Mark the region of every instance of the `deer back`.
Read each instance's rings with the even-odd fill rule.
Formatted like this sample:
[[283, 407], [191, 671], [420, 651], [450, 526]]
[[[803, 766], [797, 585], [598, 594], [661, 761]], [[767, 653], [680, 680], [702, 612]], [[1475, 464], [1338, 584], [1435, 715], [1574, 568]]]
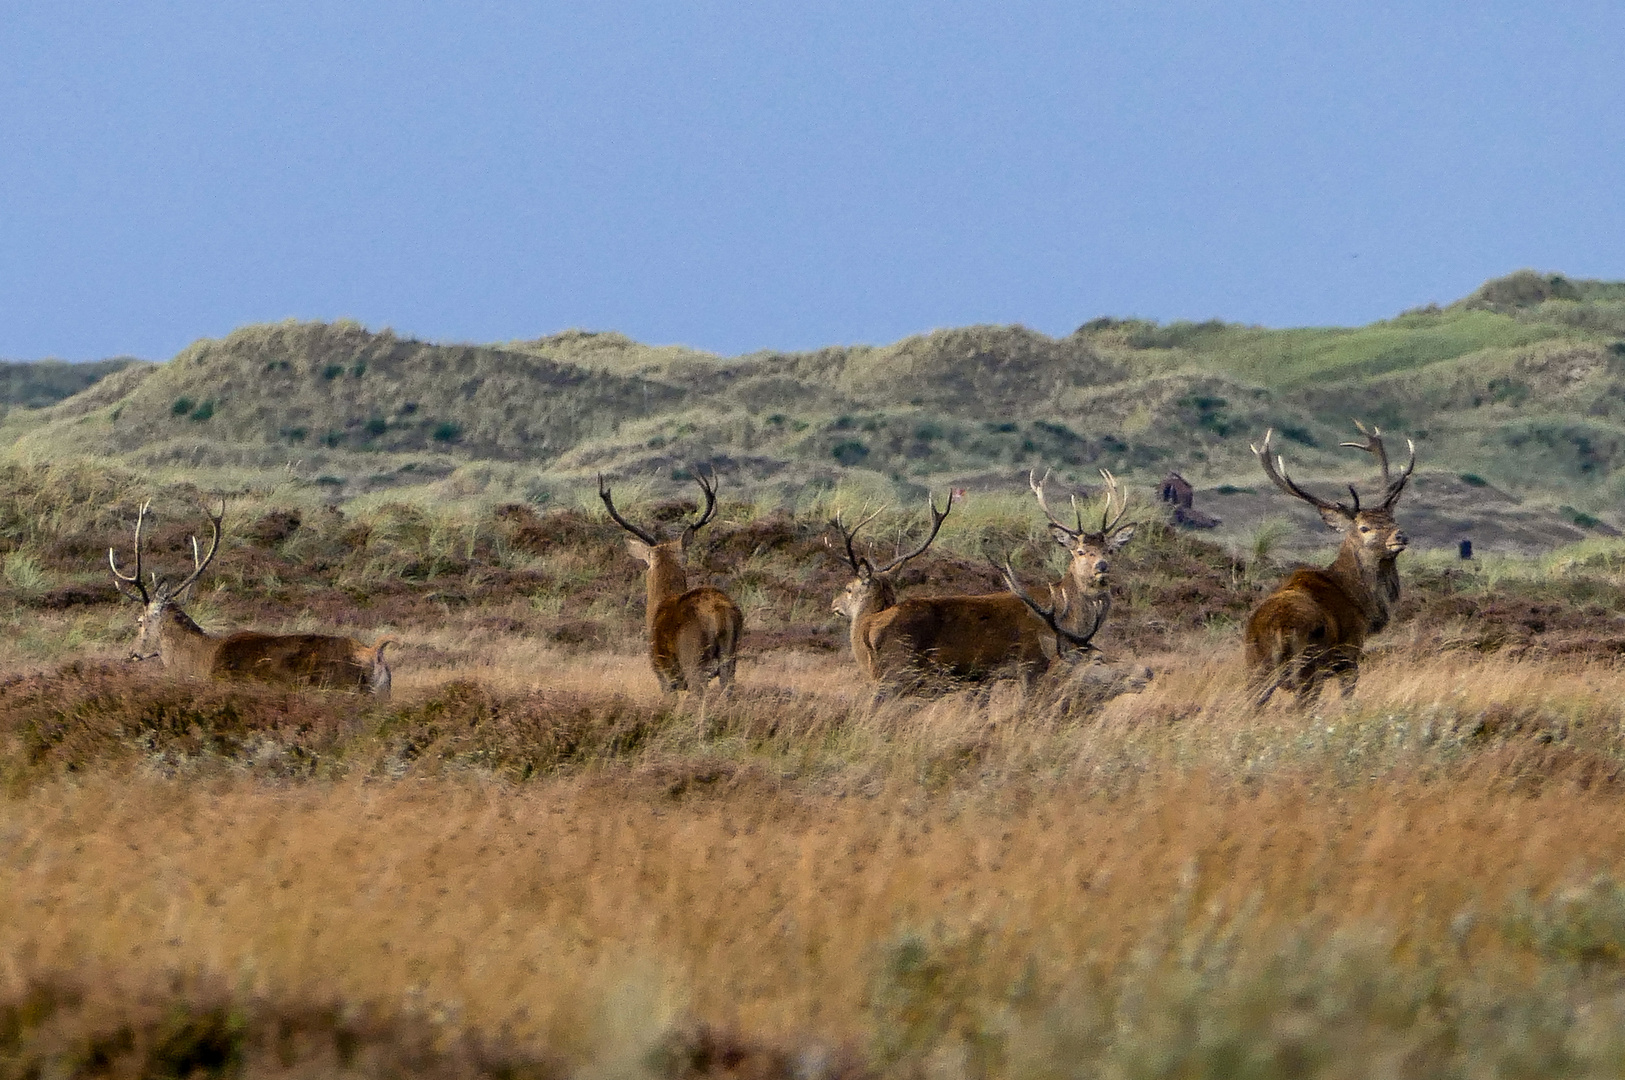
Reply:
[[1001, 594], [907, 598], [871, 617], [863, 634], [876, 678], [887, 678], [908, 671], [934, 673], [961, 680], [980, 681], [1014, 669], [1045, 670], [1054, 656], [1053, 642], [1045, 627], [1016, 596]]
[[701, 586], [669, 599], [659, 605], [650, 624], [650, 650], [656, 664], [679, 661], [685, 636], [691, 637], [699, 647], [705, 648], [721, 642], [736, 643], [742, 631], [742, 613], [735, 602], [722, 590], [708, 586]]
[[1246, 628], [1247, 641], [1259, 645], [1300, 637], [1305, 645], [1328, 647], [1362, 645], [1372, 629], [1365, 608], [1339, 578], [1322, 569], [1303, 567], [1295, 570], [1252, 614]]
[[391, 639], [385, 639], [372, 648], [348, 637], [313, 634], [282, 635], [245, 631], [220, 639], [211, 673], [214, 677], [247, 679], [277, 684], [373, 692], [381, 681], [386, 687], [389, 680], [387, 665], [383, 666], [382, 649]]

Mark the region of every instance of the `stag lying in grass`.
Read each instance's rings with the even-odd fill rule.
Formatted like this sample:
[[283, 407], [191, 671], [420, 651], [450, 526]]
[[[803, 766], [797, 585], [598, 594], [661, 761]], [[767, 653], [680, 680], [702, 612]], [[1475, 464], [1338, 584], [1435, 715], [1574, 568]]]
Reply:
[[698, 519], [684, 527], [676, 537], [664, 541], [626, 520], [615, 508], [610, 490], [599, 475], [599, 495], [613, 521], [634, 537], [626, 542], [630, 553], [648, 565], [646, 619], [651, 665], [664, 693], [673, 694], [685, 690], [703, 694], [711, 679], [715, 678], [724, 691], [734, 682], [737, 650], [742, 631], [742, 614], [737, 604], [722, 590], [708, 586], [688, 589], [685, 568], [685, 550], [699, 530], [715, 517], [717, 488], [714, 472], [710, 481], [695, 473], [706, 503]]
[[1245, 660], [1250, 691], [1256, 704], [1262, 706], [1278, 687], [1295, 691], [1299, 705], [1314, 703], [1326, 678], [1338, 676], [1345, 698], [1355, 689], [1366, 638], [1386, 627], [1401, 588], [1395, 561], [1409, 541], [1393, 517], [1393, 509], [1415, 468], [1415, 447], [1410, 443], [1410, 464], [1394, 479], [1379, 430], [1355, 422], [1366, 441], [1340, 444], [1373, 453], [1381, 466], [1384, 494], [1376, 506], [1362, 507], [1354, 485], [1348, 486], [1352, 502], [1328, 502], [1305, 490], [1287, 476], [1283, 460], [1271, 454], [1271, 431], [1253, 450], [1271, 481], [1285, 492], [1314, 506], [1328, 526], [1345, 534], [1336, 559], [1325, 569], [1303, 567], [1294, 571], [1251, 615], [1245, 629]]
[[[909, 561], [927, 551], [952, 509], [952, 499], [942, 511], [931, 505], [932, 524], [927, 537], [915, 549], [878, 566], [855, 550], [856, 536], [873, 514], [848, 530], [838, 515], [833, 523], [842, 536], [846, 557], [855, 579], [834, 599], [831, 609], [849, 618], [853, 656], [866, 677], [886, 690], [912, 692], [1011, 677], [1030, 687], [1037, 676], [1048, 670], [1058, 654], [1056, 633], [1019, 598], [1007, 593], [897, 598], [894, 575]], [[1121, 526], [1122, 509], [1112, 516], [1120, 495], [1109, 473], [1106, 504], [1101, 531], [1086, 530], [1079, 509], [1076, 529], [1063, 523], [1049, 510], [1041, 482], [1030, 476], [1030, 485], [1050, 521], [1054, 537], [1070, 554], [1067, 575], [1051, 591], [1064, 599], [1061, 618], [1069, 620], [1089, 609], [1103, 621], [1110, 605], [1106, 588], [1109, 556], [1131, 537], [1133, 526]]]
[[383, 650], [398, 639], [383, 636], [372, 647], [347, 637], [311, 634], [277, 635], [246, 631], [218, 637], [205, 633], [180, 607], [181, 600], [206, 570], [219, 550], [224, 510], [223, 500], [220, 515], [208, 514], [212, 531], [207, 555], [201, 555], [195, 535], [192, 539], [193, 571], [175, 585], [152, 570], [143, 581], [142, 530], [151, 504], [141, 505], [135, 527], [134, 573], [120, 571], [114, 549], [108, 549], [109, 564], [119, 592], [142, 605], [137, 641], [130, 659], [141, 660], [157, 656], [166, 670], [191, 679], [245, 679], [292, 686], [361, 691], [387, 698], [392, 677]]
[[1149, 667], [1108, 663], [1092, 641], [1104, 624], [1110, 605], [1108, 593], [1081, 594], [1067, 588], [1066, 581], [1049, 586], [1049, 606], [1042, 604], [1022, 588], [1008, 558], [1002, 564], [993, 563], [1011, 595], [1019, 599], [1053, 633], [1057, 660], [1051, 664], [1047, 692], [1050, 707], [1068, 715], [1092, 711], [1120, 694], [1141, 691], [1153, 677]]
[[1091, 642], [1104, 623], [1109, 610], [1109, 592], [1093, 597], [1080, 596], [1069, 591], [1063, 583], [1049, 586], [1050, 602], [1046, 608], [1022, 588], [1008, 558], [1002, 563], [993, 563], [994, 568], [999, 572], [1009, 593], [1021, 602], [1038, 617], [1054, 636], [1056, 656], [1072, 663], [1100, 651]]
[[952, 683], [973, 683], [1010, 675], [1026, 683], [1048, 667], [1054, 651], [1037, 622], [1020, 602], [1006, 594], [914, 597], [898, 602], [894, 574], [930, 547], [952, 509], [952, 498], [941, 511], [931, 503], [931, 527], [923, 543], [879, 566], [855, 549], [856, 535], [879, 511], [847, 529], [838, 514], [833, 524], [841, 534], [854, 579], [832, 602], [832, 610], [849, 618], [853, 655], [864, 676], [883, 690], [906, 693], [942, 689]]

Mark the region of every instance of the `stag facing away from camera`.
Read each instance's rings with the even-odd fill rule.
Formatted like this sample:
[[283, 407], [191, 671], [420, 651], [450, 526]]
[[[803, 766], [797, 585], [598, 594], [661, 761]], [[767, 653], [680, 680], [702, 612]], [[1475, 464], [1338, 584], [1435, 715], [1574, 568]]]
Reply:
[[183, 610], [180, 603], [214, 559], [219, 550], [225, 506], [223, 499], [220, 514], [207, 513], [212, 533], [206, 556], [194, 535], [192, 542], [193, 570], [176, 584], [150, 570], [143, 580], [143, 529], [151, 503], [141, 504], [135, 527], [133, 573], [121, 571], [114, 549], [109, 548], [108, 561], [119, 592], [141, 605], [137, 640], [130, 656], [134, 661], [157, 657], [165, 670], [190, 679], [244, 679], [291, 686], [353, 690], [388, 697], [392, 675], [383, 655], [386, 647], [399, 639], [384, 636], [370, 646], [348, 637], [311, 634], [280, 635], [246, 631], [220, 636], [208, 635]]
[[879, 511], [848, 529], [838, 515], [832, 524], [839, 531], [854, 578], [832, 601], [832, 610], [849, 618], [853, 656], [866, 678], [881, 690], [904, 693], [933, 691], [1010, 676], [1029, 686], [1036, 675], [1047, 670], [1055, 655], [1055, 646], [1044, 626], [1019, 600], [1006, 593], [897, 598], [895, 575], [905, 564], [925, 553], [936, 538], [953, 505], [953, 497], [943, 509], [930, 504], [931, 526], [923, 542], [880, 565], [857, 550], [856, 535]]
[[1272, 453], [1270, 431], [1253, 450], [1270, 480], [1284, 492], [1313, 506], [1327, 526], [1344, 534], [1336, 559], [1326, 568], [1301, 567], [1293, 572], [1250, 616], [1245, 629], [1244, 653], [1249, 689], [1256, 705], [1263, 705], [1279, 687], [1294, 690], [1300, 706], [1315, 702], [1327, 677], [1338, 677], [1345, 697], [1354, 692], [1366, 639], [1385, 628], [1401, 591], [1396, 561], [1409, 542], [1392, 513], [1417, 464], [1414, 443], [1409, 443], [1410, 461], [1397, 477], [1393, 476], [1379, 429], [1355, 422], [1365, 441], [1340, 444], [1371, 453], [1381, 466], [1383, 493], [1376, 505], [1362, 506], [1353, 484], [1348, 485], [1350, 503], [1327, 501], [1305, 490], [1287, 475], [1283, 459]]
[[632, 536], [627, 542], [628, 551], [648, 566], [646, 623], [651, 665], [663, 692], [672, 695], [685, 690], [702, 695], [714, 677], [724, 691], [733, 684], [743, 619], [740, 607], [722, 590], [708, 586], [688, 589], [684, 553], [696, 534], [715, 517], [717, 506], [715, 473], [708, 479], [696, 470], [695, 477], [705, 500], [698, 518], [681, 529], [677, 536], [664, 540], [625, 519], [613, 504], [612, 490], [599, 475], [599, 496], [612, 520]]

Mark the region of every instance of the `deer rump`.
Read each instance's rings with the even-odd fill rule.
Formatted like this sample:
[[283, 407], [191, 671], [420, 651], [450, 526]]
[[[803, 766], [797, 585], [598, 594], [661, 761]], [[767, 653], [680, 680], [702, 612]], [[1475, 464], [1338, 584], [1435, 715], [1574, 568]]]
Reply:
[[873, 665], [872, 676], [882, 682], [914, 681], [980, 682], [1010, 676], [1026, 681], [1048, 668], [1053, 655], [1044, 649], [1045, 629], [1020, 599], [1007, 593], [978, 596], [910, 597], [872, 616], [862, 632]]
[[722, 678], [724, 686], [732, 681], [738, 642], [742, 632], [742, 612], [726, 593], [714, 587], [701, 586], [660, 603], [651, 626], [650, 641], [651, 665], [670, 690], [704, 688], [712, 677]]
[[352, 690], [388, 696], [392, 677], [382, 654], [393, 638], [383, 638], [369, 648], [347, 637], [313, 634], [279, 635], [244, 630], [221, 639], [209, 673], [214, 677], [233, 678], [327, 689]]
[[1367, 636], [1384, 628], [1374, 624], [1370, 614], [1328, 571], [1301, 566], [1250, 615], [1245, 632], [1245, 663], [1255, 684], [1265, 683], [1273, 676], [1280, 678], [1287, 689], [1296, 689], [1300, 677], [1320, 667], [1331, 674], [1357, 665]]

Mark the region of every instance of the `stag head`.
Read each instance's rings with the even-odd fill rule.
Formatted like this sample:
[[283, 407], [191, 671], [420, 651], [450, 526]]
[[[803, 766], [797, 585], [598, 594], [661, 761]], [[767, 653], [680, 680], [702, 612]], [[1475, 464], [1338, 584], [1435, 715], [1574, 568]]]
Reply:
[[[865, 609], [882, 610], [896, 603], [896, 594], [893, 574], [909, 561], [924, 553], [935, 540], [955, 501], [952, 493], [944, 509], [938, 510], [933, 499], [928, 502], [932, 522], [930, 530], [922, 543], [907, 553], [900, 553], [888, 562], [877, 566], [867, 554], [860, 555], [854, 544], [859, 531], [883, 511], [883, 507], [864, 517], [853, 528], [846, 527], [839, 512], [831, 523], [842, 536], [845, 556], [854, 573], [854, 580], [832, 600], [831, 610], [853, 620]], [[827, 537], [826, 544], [834, 548]]]
[[172, 583], [154, 570], [148, 571], [146, 582], [142, 581], [143, 563], [142, 533], [144, 522], [150, 511], [150, 501], [141, 505], [135, 527], [133, 572], [126, 574], [119, 569], [114, 548], [109, 547], [109, 565], [119, 592], [143, 606], [137, 623], [138, 635], [130, 659], [147, 659], [160, 654], [159, 636], [166, 612], [177, 606], [215, 558], [221, 538], [225, 501], [223, 496], [219, 515], [204, 511], [210, 522], [212, 533], [207, 554], [202, 554], [196, 535], [191, 537], [194, 567], [180, 583]]
[[711, 521], [716, 515], [718, 482], [714, 469], [709, 478], [696, 469], [694, 477], [702, 491], [704, 504], [697, 519], [685, 525], [675, 537], [663, 541], [653, 533], [631, 523], [620, 514], [613, 503], [612, 489], [605, 485], [603, 475], [599, 474], [599, 496], [612, 520], [632, 536], [626, 541], [629, 553], [652, 566], [665, 559], [674, 559], [680, 566], [684, 552], [699, 530]]
[[1267, 431], [1262, 445], [1251, 447], [1267, 475], [1281, 490], [1314, 507], [1328, 527], [1344, 534], [1346, 543], [1352, 542], [1361, 560], [1391, 560], [1406, 548], [1409, 539], [1395, 521], [1393, 509], [1408, 483], [1416, 462], [1414, 442], [1407, 440], [1410, 461], [1396, 478], [1392, 475], [1379, 428], [1368, 428], [1356, 419], [1355, 424], [1364, 441], [1339, 444], [1371, 453], [1377, 459], [1382, 473], [1383, 495], [1375, 505], [1363, 506], [1353, 484], [1346, 485], [1351, 498], [1349, 502], [1325, 500], [1304, 489], [1288, 476], [1283, 458], [1274, 452], [1271, 443], [1273, 430]]
[[1136, 529], [1134, 524], [1122, 524], [1127, 512], [1127, 501], [1112, 474], [1102, 468], [1105, 500], [1098, 529], [1090, 529], [1085, 526], [1083, 509], [1075, 495], [1071, 499], [1075, 525], [1068, 525], [1050, 509], [1044, 490], [1050, 472], [1037, 479], [1035, 470], [1029, 474], [1029, 484], [1049, 522], [1052, 536], [1070, 554], [1068, 574], [1079, 587], [1099, 589], [1107, 585], [1111, 557], [1131, 539]]

